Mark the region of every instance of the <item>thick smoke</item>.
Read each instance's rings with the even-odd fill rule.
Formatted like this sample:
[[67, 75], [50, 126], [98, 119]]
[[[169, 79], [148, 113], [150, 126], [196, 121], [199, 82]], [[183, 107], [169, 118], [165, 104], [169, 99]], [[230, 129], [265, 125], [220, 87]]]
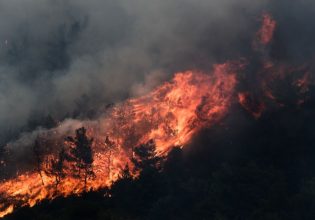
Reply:
[[[312, 59], [314, 44], [312, 39], [315, 34], [312, 28], [312, 16], [314, 8], [311, 0], [303, 1], [303, 3], [279, 1], [221, 0], [183, 0], [157, 1], [137, 0], [133, 1], [121, 0], [45, 0], [41, 1], [29, 0], [20, 1], [14, 0], [2, 0], [0, 6], [0, 143], [4, 144], [11, 139], [16, 138], [21, 131], [35, 129], [40, 123], [30, 123], [50, 115], [58, 121], [66, 118], [89, 117], [95, 115], [95, 111], [113, 102], [117, 102], [131, 96], [145, 93], [162, 81], [170, 78], [173, 72], [189, 69], [208, 70], [215, 63], [247, 56], [252, 50], [252, 40], [259, 24], [259, 17], [263, 11], [270, 11], [279, 24], [275, 37], [275, 44], [270, 47], [270, 55], [281, 61], [288, 59], [298, 61], [301, 56]], [[289, 10], [282, 10], [285, 4]]]
[[[23, 1], [5, 0], [0, 3], [0, 121], [1, 144], [14, 137], [22, 130], [27, 130], [31, 123], [49, 115], [58, 120], [62, 120], [67, 117], [77, 117], [92, 109], [98, 109], [107, 104], [121, 100], [131, 95], [138, 95], [146, 92], [164, 80], [170, 78], [174, 71], [196, 68], [201, 69], [209, 69], [212, 63], [239, 56], [240, 49], [251, 39], [246, 33], [255, 23], [260, 10], [264, 7], [264, 3], [253, 3], [249, 0], [235, 1], [207, 1], [203, 0], [193, 1], [174, 0], [170, 1], [158, 1], [94, 0], [90, 1], [76, 0], [46, 0], [42, 1], [28, 0]], [[36, 122], [32, 129], [36, 127]]]

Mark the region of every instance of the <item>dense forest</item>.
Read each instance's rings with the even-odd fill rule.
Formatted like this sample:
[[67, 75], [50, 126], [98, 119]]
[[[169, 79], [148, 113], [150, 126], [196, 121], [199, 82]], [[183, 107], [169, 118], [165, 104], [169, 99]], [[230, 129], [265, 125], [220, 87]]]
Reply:
[[[3, 219], [10, 220], [17, 219], [52, 220], [72, 219], [81, 220], [96, 219], [109, 220], [128, 219], [132, 220], [145, 219], [170, 219], [174, 220], [193, 219], [233, 220], [252, 219], [272, 220], [309, 219], [315, 219], [315, 150], [314, 146], [315, 116], [315, 97], [312, 93], [310, 99], [301, 106], [287, 106], [275, 111], [266, 112], [260, 119], [256, 120], [236, 104], [228, 117], [217, 126], [204, 130], [184, 149], [176, 147], [165, 157], [161, 157], [155, 154], [155, 147], [154, 140], [134, 148], [133, 170], [127, 166], [122, 169], [119, 180], [113, 184], [111, 188], [103, 189], [96, 192], [86, 192], [79, 196], [71, 196], [67, 198], [58, 198], [52, 201], [45, 201], [32, 208], [24, 207]], [[135, 178], [131, 177], [131, 172], [139, 171], [139, 176]]]

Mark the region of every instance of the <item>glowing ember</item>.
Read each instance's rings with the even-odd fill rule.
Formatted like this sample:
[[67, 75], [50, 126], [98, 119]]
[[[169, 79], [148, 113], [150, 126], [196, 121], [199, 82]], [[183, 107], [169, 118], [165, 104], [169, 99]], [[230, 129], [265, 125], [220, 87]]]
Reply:
[[14, 208], [14, 206], [12, 205], [7, 206], [9, 207], [4, 208], [0, 206], [0, 208], [4, 211], [0, 212], [0, 218], [1, 218], [8, 214], [13, 212]]
[[259, 30], [257, 34], [260, 42], [264, 45], [266, 45], [270, 43], [273, 37], [276, 26], [276, 21], [272, 18], [270, 14], [266, 13], [264, 13], [262, 19], [262, 26], [260, 30]]
[[92, 165], [94, 172], [94, 176], [88, 179], [86, 184], [74, 175], [72, 170], [73, 164], [65, 162], [61, 171], [63, 175], [50, 171], [62, 161], [62, 152], [70, 152], [74, 145], [70, 140], [64, 141], [67, 134], [60, 132], [67, 122], [54, 129], [47, 131], [40, 135], [41, 138], [37, 141], [34, 149], [37, 154], [44, 154], [37, 162], [36, 168], [15, 178], [2, 182], [0, 186], [1, 203], [0, 210], [0, 217], [12, 212], [15, 206], [32, 206], [44, 199], [52, 199], [58, 196], [67, 196], [71, 194], [78, 194], [86, 190], [94, 190], [108, 186], [119, 177], [120, 171], [126, 164], [130, 164], [133, 148], [152, 139], [155, 140], [158, 154], [166, 154], [175, 146], [184, 146], [196, 132], [205, 127], [211, 126], [225, 116], [229, 107], [236, 83], [236, 75], [231, 64], [228, 63], [214, 66], [213, 74], [206, 74], [195, 71], [189, 71], [175, 74], [174, 80], [159, 87], [146, 96], [132, 99], [115, 106], [96, 121], [81, 122], [80, 126], [86, 127], [88, 136], [94, 138], [92, 145], [94, 160]]
[[253, 115], [256, 119], [260, 118], [260, 117], [265, 109], [265, 106], [263, 102], [259, 102], [250, 95], [250, 93], [246, 92], [241, 92], [238, 94], [239, 102], [243, 107], [246, 110]]

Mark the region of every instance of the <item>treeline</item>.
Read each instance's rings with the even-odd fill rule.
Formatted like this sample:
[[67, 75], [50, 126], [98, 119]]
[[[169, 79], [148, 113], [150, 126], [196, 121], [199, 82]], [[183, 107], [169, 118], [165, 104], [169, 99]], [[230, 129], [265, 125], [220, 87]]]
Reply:
[[227, 118], [222, 124], [204, 131], [194, 140], [192, 146], [187, 146], [184, 150], [175, 147], [165, 159], [155, 154], [155, 145], [153, 141], [134, 148], [134, 157], [132, 161], [134, 167], [140, 174], [136, 179], [130, 176], [131, 168], [127, 166], [122, 170], [120, 179], [109, 189], [104, 189], [97, 192], [87, 192], [79, 197], [59, 198], [53, 201], [46, 201], [32, 208], [22, 208], [4, 219], [62, 220], [66, 219], [87, 220], [140, 220], [145, 219], [152, 220], [159, 219], [182, 220], [186, 219], [235, 220], [315, 220], [315, 100], [311, 100], [301, 108], [284, 107], [280, 110], [263, 114], [261, 119], [255, 120], [240, 108], [234, 109], [233, 114]]
[[55, 179], [55, 187], [57, 188], [60, 183], [67, 175], [71, 175], [71, 176], [84, 181], [84, 187], [86, 188], [87, 184], [87, 180], [95, 177], [93, 169], [93, 155], [92, 148], [93, 138], [89, 138], [87, 135], [87, 130], [83, 127], [76, 130], [74, 137], [70, 136], [66, 137], [64, 141], [68, 144], [63, 144], [56, 157], [49, 157], [50, 155], [47, 151], [47, 144], [43, 138], [37, 137], [34, 144], [33, 149], [36, 165], [36, 169], [41, 178], [43, 186], [45, 183], [43, 177], [43, 173], [49, 176], [53, 176]]

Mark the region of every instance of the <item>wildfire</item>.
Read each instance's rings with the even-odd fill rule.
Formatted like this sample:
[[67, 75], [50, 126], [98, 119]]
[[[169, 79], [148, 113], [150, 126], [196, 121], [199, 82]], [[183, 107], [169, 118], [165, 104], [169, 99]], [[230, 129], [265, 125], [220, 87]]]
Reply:
[[275, 61], [270, 57], [266, 55], [266, 50], [273, 39], [274, 33], [278, 24], [269, 13], [263, 13], [261, 21], [261, 27], [256, 33], [256, 37], [253, 42], [253, 50], [260, 55], [256, 57], [260, 60], [254, 62], [256, 66], [255, 68], [260, 67], [255, 73], [251, 73], [250, 80], [254, 82], [255, 88], [245, 88], [246, 91], [238, 92], [238, 100], [240, 105], [256, 119], [259, 119], [266, 110], [283, 107], [289, 105], [302, 105], [308, 98], [307, 94], [310, 86], [314, 85], [314, 80], [311, 76], [309, 68], [306, 64], [298, 67], [291, 66], [285, 63], [282, 63]]
[[[44, 199], [52, 199], [59, 196], [67, 196], [73, 194], [79, 194], [85, 190], [94, 190], [108, 186], [119, 177], [122, 168], [131, 161], [133, 147], [151, 140], [155, 140], [157, 153], [165, 155], [175, 146], [184, 146], [196, 132], [203, 128], [214, 124], [225, 116], [229, 107], [236, 83], [235, 67], [229, 63], [219, 65], [215, 65], [212, 74], [207, 74], [196, 71], [189, 71], [175, 74], [173, 80], [164, 84], [145, 96], [128, 100], [115, 106], [104, 114], [99, 120], [82, 122], [87, 129], [88, 136], [94, 138], [92, 148], [94, 159], [93, 163], [94, 177], [89, 179], [86, 186], [83, 181], [72, 174], [70, 162], [66, 163], [63, 169], [64, 177], [57, 181], [56, 177], [51, 173], [52, 161], [56, 161], [61, 148], [68, 152], [71, 148], [71, 142], [64, 140], [65, 135], [60, 134], [60, 129], [56, 128], [41, 134], [42, 140], [37, 143], [44, 147], [43, 157], [37, 165], [37, 170], [27, 172], [12, 179], [2, 182], [0, 186], [1, 203], [0, 208], [0, 218], [13, 211], [14, 207], [25, 206], [32, 206]], [[36, 148], [36, 153], [41, 150]]]
[[308, 95], [309, 89], [314, 84], [314, 80], [311, 75], [307, 67], [299, 67], [297, 68], [281, 64], [276, 64], [270, 63], [267, 65], [262, 65], [262, 68], [258, 74], [258, 81], [255, 89], [257, 93], [253, 93], [249, 91], [238, 92], [238, 100], [241, 106], [252, 115], [257, 119], [260, 118], [264, 111], [269, 110], [267, 109], [286, 107], [284, 106], [293, 105], [300, 106], [308, 99]]
[[262, 17], [262, 26], [260, 30], [258, 31], [257, 35], [260, 42], [261, 43], [264, 45], [266, 45], [270, 43], [273, 38], [274, 33], [276, 26], [276, 21], [272, 18], [270, 14], [266, 13], [264, 13]]
[[[53, 129], [43, 131], [37, 134], [37, 139], [33, 141], [35, 156], [33, 167], [11, 179], [3, 181], [0, 185], [0, 218], [12, 212], [14, 208], [24, 206], [32, 206], [45, 199], [53, 199], [60, 196], [78, 195], [86, 190], [95, 190], [105, 187], [110, 187], [113, 182], [118, 179], [121, 171], [127, 164], [132, 167], [131, 161], [135, 147], [154, 139], [156, 146], [156, 154], [165, 155], [175, 146], [185, 146], [197, 132], [206, 127], [213, 126], [226, 116], [235, 93], [240, 105], [257, 119], [270, 107], [270, 103], [276, 103], [276, 107], [282, 107], [290, 99], [295, 99], [297, 105], [304, 104], [310, 86], [315, 83], [308, 67], [295, 68], [274, 62], [270, 59], [263, 58], [260, 70], [256, 72], [254, 81], [255, 86], [254, 91], [246, 87], [240, 92], [235, 92], [237, 81], [236, 72], [244, 68], [246, 64], [228, 62], [214, 66], [213, 71], [209, 74], [198, 71], [188, 71], [175, 74], [173, 80], [158, 87], [147, 95], [130, 99], [107, 109], [98, 120], [86, 121], [66, 120]], [[93, 175], [85, 176], [85, 181], [82, 181], [82, 173], [75, 174], [73, 170], [74, 164], [64, 156], [73, 153], [75, 140], [68, 135], [73, 135], [75, 130], [81, 127], [87, 128], [78, 131], [88, 137], [84, 141], [91, 144], [93, 159], [91, 167], [85, 167], [86, 175], [90, 168], [93, 169]], [[262, 18], [262, 25], [253, 44], [262, 49], [271, 42], [277, 24], [267, 12]], [[253, 47], [255, 52], [265, 51]], [[23, 138], [18, 144], [24, 144]], [[0, 163], [7, 165], [5, 160]], [[250, 65], [247, 59], [246, 65]], [[7, 148], [10, 152], [10, 144]], [[250, 80], [254, 79], [251, 75]]]
[[260, 117], [265, 109], [265, 104], [262, 102], [258, 101], [252, 97], [250, 93], [246, 92], [239, 92], [238, 95], [239, 102], [242, 106], [242, 107], [253, 115], [256, 119], [260, 118]]

